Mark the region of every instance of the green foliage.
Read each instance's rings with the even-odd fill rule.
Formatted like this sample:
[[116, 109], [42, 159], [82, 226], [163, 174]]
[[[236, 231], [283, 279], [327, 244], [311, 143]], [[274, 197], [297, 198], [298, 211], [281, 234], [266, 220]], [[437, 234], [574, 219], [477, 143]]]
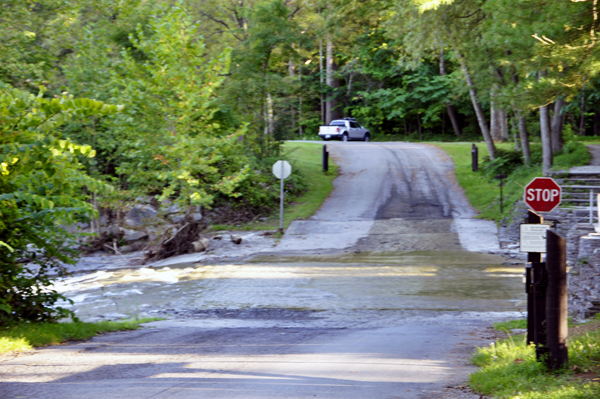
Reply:
[[[229, 70], [231, 50], [227, 49], [211, 59], [207, 59], [205, 43], [200, 33], [200, 27], [190, 19], [189, 11], [180, 5], [158, 8], [150, 17], [146, 25], [139, 24], [135, 32], [129, 36], [130, 47], [120, 49], [120, 53], [116, 56], [111, 47], [99, 40], [92, 34], [86, 35], [86, 43], [66, 70], [67, 77], [74, 82], [74, 90], [89, 93], [98, 93], [117, 102], [129, 104], [125, 111], [103, 122], [95, 135], [87, 137], [90, 144], [94, 142], [103, 158], [101, 162], [115, 166], [99, 165], [100, 169], [113, 174], [121, 188], [129, 190], [132, 195], [153, 195], [160, 201], [171, 199], [185, 207], [195, 205], [210, 206], [217, 197], [238, 198], [249, 194], [238, 190], [243, 181], [253, 176], [249, 158], [245, 155], [243, 143], [238, 140], [247, 132], [246, 124], [232, 130], [221, 126], [216, 116], [220, 111], [215, 93], [223, 83]], [[96, 71], [105, 79], [85, 81], [91, 71]], [[71, 135], [83, 136], [86, 130], [74, 128]]]
[[17, 87], [35, 90], [37, 84], [41, 84], [44, 79], [50, 79], [54, 74], [53, 66], [60, 56], [66, 49], [61, 47], [68, 36], [68, 27], [73, 21], [79, 5], [77, 1], [47, 0], [0, 0], [0, 65], [0, 81]]
[[564, 145], [563, 150], [557, 153], [554, 159], [554, 167], [559, 169], [568, 168], [581, 165], [587, 165], [591, 160], [591, 154], [585, 145], [579, 141], [569, 141]]
[[83, 220], [94, 213], [94, 209], [86, 200], [86, 193], [91, 191], [102, 192], [109, 187], [83, 174], [79, 159], [94, 156], [94, 151], [88, 146], [79, 145], [67, 139], [61, 139], [53, 134], [56, 128], [69, 119], [74, 117], [103, 116], [117, 112], [120, 107], [86, 99], [74, 99], [69, 96], [48, 99], [43, 97], [44, 90], [37, 96], [2, 84], [0, 91], [0, 192], [0, 291], [4, 293], [0, 298], [0, 325], [11, 324], [22, 320], [31, 321], [47, 321], [67, 314], [64, 309], [51, 307], [61, 296], [53, 290], [47, 288], [51, 283], [48, 273], [52, 268], [60, 274], [63, 268], [62, 263], [73, 263], [72, 236], [65, 230], [64, 226]]
[[496, 150], [496, 157], [494, 160], [490, 160], [489, 156], [484, 157], [484, 159], [481, 165], [481, 170], [488, 178], [493, 179], [495, 175], [504, 174], [510, 174], [523, 164], [522, 152], [510, 149], [498, 148]]

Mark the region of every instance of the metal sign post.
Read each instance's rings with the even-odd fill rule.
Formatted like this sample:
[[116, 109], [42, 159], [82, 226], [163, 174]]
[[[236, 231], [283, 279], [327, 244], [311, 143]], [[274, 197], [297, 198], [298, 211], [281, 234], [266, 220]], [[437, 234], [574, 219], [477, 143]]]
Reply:
[[283, 231], [283, 219], [284, 197], [284, 181], [291, 173], [291, 165], [286, 161], [281, 160], [276, 162], [273, 166], [272, 170], [274, 175], [281, 180], [280, 187], [280, 230]]

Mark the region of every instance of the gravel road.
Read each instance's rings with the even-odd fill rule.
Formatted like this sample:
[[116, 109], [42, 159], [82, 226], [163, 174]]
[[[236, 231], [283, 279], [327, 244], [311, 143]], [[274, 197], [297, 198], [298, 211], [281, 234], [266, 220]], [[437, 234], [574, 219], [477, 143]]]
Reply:
[[86, 320], [110, 314], [165, 317], [137, 331], [107, 334], [88, 341], [32, 351], [0, 362], [0, 399], [35, 398], [45, 399], [88, 398], [382, 398], [471, 399], [481, 397], [465, 389], [465, 380], [473, 368], [467, 360], [476, 346], [487, 345], [496, 337], [489, 327], [492, 321], [517, 316], [525, 306], [519, 266], [505, 264], [498, 252], [495, 226], [472, 218], [475, 214], [455, 181], [449, 157], [433, 146], [403, 143], [350, 143], [328, 143], [329, 151], [342, 170], [331, 196], [311, 219], [294, 222], [278, 245], [256, 246], [253, 256], [234, 262], [193, 263], [189, 256], [141, 269], [115, 268], [83, 273], [62, 282], [62, 290], [77, 303], [72, 307]]

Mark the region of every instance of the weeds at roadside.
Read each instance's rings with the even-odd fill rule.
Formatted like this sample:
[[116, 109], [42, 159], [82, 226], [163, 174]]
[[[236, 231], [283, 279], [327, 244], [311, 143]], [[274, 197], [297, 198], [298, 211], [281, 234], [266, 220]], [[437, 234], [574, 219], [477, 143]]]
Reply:
[[160, 318], [146, 318], [121, 321], [105, 321], [93, 323], [78, 322], [58, 323], [26, 323], [0, 330], [0, 354], [12, 352], [18, 352], [30, 350], [36, 347], [41, 347], [60, 344], [65, 342], [72, 341], [85, 340], [102, 333], [138, 329], [140, 324], [160, 320]]
[[[472, 361], [482, 369], [470, 376], [470, 386], [479, 393], [496, 398], [541, 399], [579, 399], [600, 398], [600, 320], [596, 320], [571, 328], [569, 342], [569, 367], [558, 371], [548, 370], [543, 362], [536, 361], [534, 347], [526, 344], [525, 335], [521, 334], [501, 340], [487, 347], [479, 348]], [[497, 323], [493, 326], [499, 331], [516, 328], [522, 328], [525, 319], [508, 322]]]

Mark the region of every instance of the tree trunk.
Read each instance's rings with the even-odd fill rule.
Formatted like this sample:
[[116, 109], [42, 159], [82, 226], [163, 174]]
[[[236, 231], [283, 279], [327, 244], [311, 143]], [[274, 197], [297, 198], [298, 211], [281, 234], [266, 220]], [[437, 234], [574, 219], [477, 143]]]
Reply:
[[580, 116], [579, 131], [581, 136], [585, 136], [585, 97], [583, 93], [582, 92], [580, 111]]
[[529, 143], [529, 135], [527, 129], [526, 121], [526, 117], [519, 111], [515, 110], [515, 114], [518, 120], [518, 126], [522, 152], [524, 161], [525, 164], [529, 164], [531, 160], [531, 155]]
[[[292, 102], [291, 100], [290, 104], [291, 124], [291, 129], [293, 134], [296, 130], [296, 114], [294, 104], [293, 100]], [[292, 82], [295, 75], [295, 68], [294, 63], [292, 59], [289, 60], [288, 69], [290, 78], [292, 78]]]
[[498, 109], [493, 99], [494, 96], [492, 92], [492, 100], [490, 104], [490, 134], [494, 142], [502, 141], [502, 136], [501, 115], [501, 110]]
[[[339, 79], [336, 79], [332, 76], [337, 68], [333, 58], [333, 44], [329, 35], [327, 36], [326, 51], [326, 84], [333, 89], [338, 88], [340, 85]], [[333, 97], [335, 93], [331, 93], [326, 100], [326, 123], [329, 124], [334, 119], [338, 119], [342, 117], [337, 102]]]
[[506, 110], [502, 109], [499, 114], [500, 116], [501, 133], [501, 137], [502, 141], [509, 141], [510, 137], [509, 138], [508, 117]]
[[593, 122], [593, 135], [596, 136], [600, 136], [600, 111], [596, 110], [594, 111]]
[[516, 117], [512, 117], [511, 120], [513, 136], [514, 145], [515, 151], [521, 151], [521, 148], [520, 141], [517, 134], [518, 128], [518, 122]]
[[487, 146], [489, 156], [491, 160], [495, 160], [495, 146], [489, 131], [485, 114], [482, 107], [477, 98], [477, 92], [468, 69], [463, 55], [457, 52], [457, 57], [459, 61], [469, 89], [469, 92], [477, 118], [483, 136]]
[[462, 131], [459, 124], [455, 109], [454, 108], [451, 103], [446, 103], [446, 107], [447, 113], [453, 127], [454, 132], [457, 137], [461, 136], [462, 135]]
[[326, 110], [324, 98], [323, 94], [324, 86], [324, 76], [323, 74], [324, 70], [323, 57], [323, 53], [322, 38], [319, 41], [319, 63], [320, 79], [321, 99], [320, 97], [321, 103], [321, 123], [326, 125]]
[[548, 176], [553, 163], [552, 142], [552, 138], [550, 126], [549, 113], [548, 106], [544, 106], [539, 108], [540, 118], [540, 123], [542, 146], [542, 150], [543, 156], [542, 161], [543, 175]]
[[551, 123], [552, 144], [552, 148], [553, 152], [557, 152], [562, 150], [564, 142], [562, 135], [563, 126], [563, 122], [564, 118], [562, 114], [562, 109], [565, 104], [564, 98], [560, 97], [555, 100], [554, 106], [554, 110]]
[[274, 116], [273, 103], [273, 99], [271, 93], [267, 93], [267, 118], [268, 134], [273, 136], [274, 132]]
[[[451, 103], [447, 102], [445, 104], [448, 116], [452, 124], [454, 131], [455, 135], [458, 137], [462, 135], [462, 133], [455, 110]], [[439, 58], [440, 60], [440, 76], [446, 76], [445, 66], [444, 51], [442, 50]]]

